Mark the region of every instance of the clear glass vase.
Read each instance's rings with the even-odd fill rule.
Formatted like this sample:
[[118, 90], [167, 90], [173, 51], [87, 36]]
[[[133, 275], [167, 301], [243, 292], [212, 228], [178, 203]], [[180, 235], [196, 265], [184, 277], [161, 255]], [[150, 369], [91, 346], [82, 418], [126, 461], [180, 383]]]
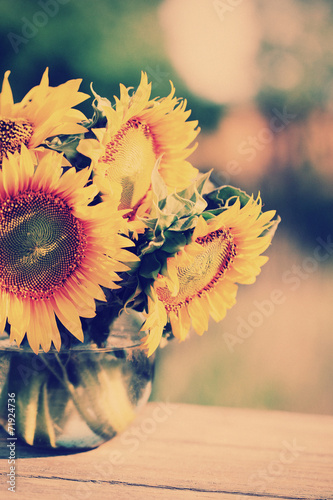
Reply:
[[141, 348], [139, 333], [142, 322], [142, 316], [133, 310], [130, 314], [124, 313], [112, 323], [109, 336], [102, 348], [92, 343], [79, 344], [68, 348], [62, 348], [59, 353], [55, 350], [45, 353], [34, 354], [29, 347], [20, 348], [9, 344], [8, 335], [0, 337], [0, 423], [10, 435], [19, 438], [32, 446], [52, 448], [87, 449], [96, 447], [123, 431], [135, 417], [138, 409], [147, 402], [150, 394], [154, 369], [153, 357], [148, 358]]

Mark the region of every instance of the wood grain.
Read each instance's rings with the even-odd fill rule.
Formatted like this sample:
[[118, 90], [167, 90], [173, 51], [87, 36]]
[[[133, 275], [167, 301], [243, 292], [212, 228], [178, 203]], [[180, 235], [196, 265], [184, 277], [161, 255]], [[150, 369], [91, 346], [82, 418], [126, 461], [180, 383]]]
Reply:
[[[159, 403], [148, 403], [131, 427], [121, 435], [96, 449], [80, 453], [59, 455], [17, 444], [16, 455], [17, 460], [16, 499], [100, 499], [133, 500], [206, 499], [241, 500], [259, 498], [263, 500], [281, 499], [286, 500], [324, 500], [333, 499], [333, 416], [312, 415], [254, 410]], [[8, 466], [7, 434], [0, 432], [1, 455], [0, 495], [2, 499], [13, 498], [6, 485]]]

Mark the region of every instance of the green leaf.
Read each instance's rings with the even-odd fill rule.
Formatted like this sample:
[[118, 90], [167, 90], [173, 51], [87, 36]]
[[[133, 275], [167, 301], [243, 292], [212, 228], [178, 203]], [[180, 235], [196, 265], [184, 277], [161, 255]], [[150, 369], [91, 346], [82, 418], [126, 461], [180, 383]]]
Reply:
[[209, 211], [223, 208], [224, 209], [229, 207], [239, 198], [242, 207], [246, 205], [250, 198], [250, 196], [245, 192], [239, 189], [232, 186], [222, 186], [203, 196], [207, 203], [207, 209]]
[[204, 208], [206, 207], [206, 203], [201, 195], [203, 191], [207, 181], [208, 181], [211, 173], [211, 170], [205, 174], [200, 175], [189, 187], [182, 191], [177, 194], [182, 198], [189, 199], [196, 203], [204, 204]]
[[156, 279], [159, 272], [161, 268], [161, 262], [160, 262], [155, 254], [151, 254], [148, 256], [144, 256], [141, 261], [140, 271], [140, 275], [146, 278], [151, 278]]
[[184, 221], [179, 225], [179, 219], [195, 217], [200, 214], [205, 210], [207, 203], [202, 195], [205, 184], [209, 177], [210, 173], [204, 174], [197, 179], [186, 189], [175, 193], [167, 194], [167, 187], [158, 171], [159, 162], [157, 162], [154, 168], [152, 176], [153, 206], [149, 220], [145, 219], [145, 223], [159, 235], [166, 229], [179, 230], [178, 227], [187, 228], [192, 224]]
[[45, 145], [49, 148], [56, 151], [64, 153], [69, 161], [72, 161], [77, 155], [77, 147], [80, 141], [80, 140], [84, 138], [85, 134], [81, 134], [71, 135], [64, 135], [56, 136], [45, 141]]
[[197, 222], [198, 218], [198, 216], [193, 216], [191, 217], [185, 217], [178, 220], [169, 228], [170, 233], [171, 232], [184, 232], [194, 228]]
[[186, 245], [187, 241], [186, 236], [182, 233], [179, 234], [175, 233], [168, 233], [165, 242], [163, 246], [163, 251], [168, 252], [166, 253], [174, 254], [177, 252]]

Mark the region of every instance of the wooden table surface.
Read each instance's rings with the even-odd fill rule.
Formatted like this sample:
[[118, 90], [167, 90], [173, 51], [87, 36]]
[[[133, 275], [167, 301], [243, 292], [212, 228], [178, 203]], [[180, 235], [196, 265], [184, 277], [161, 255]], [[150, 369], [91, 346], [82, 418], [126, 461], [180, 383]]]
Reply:
[[166, 500], [219, 499], [223, 500], [284, 499], [296, 500], [333, 499], [333, 417], [329, 416], [267, 411], [159, 403], [149, 403], [127, 431], [96, 449], [74, 454], [58, 455], [16, 444], [16, 494], [7, 491], [8, 455], [7, 436], [4, 431], [0, 432], [1, 454], [0, 499], [65, 499]]

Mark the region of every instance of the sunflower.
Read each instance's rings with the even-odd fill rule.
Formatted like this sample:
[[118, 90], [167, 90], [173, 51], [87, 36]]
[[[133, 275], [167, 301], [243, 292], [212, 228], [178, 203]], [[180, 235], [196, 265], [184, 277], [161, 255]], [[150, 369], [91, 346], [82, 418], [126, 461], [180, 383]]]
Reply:
[[0, 99], [0, 160], [9, 153], [19, 152], [23, 144], [30, 150], [34, 151], [46, 138], [60, 134], [72, 134], [81, 133], [87, 130], [77, 123], [86, 119], [82, 112], [71, 108], [89, 97], [88, 95], [77, 91], [81, 83], [81, 79], [71, 80], [56, 87], [49, 87], [48, 69], [46, 69], [39, 84], [30, 90], [20, 103], [14, 103], [11, 89], [8, 79], [10, 71], [5, 72]]
[[165, 98], [150, 100], [151, 85], [143, 71], [140, 84], [135, 93], [131, 97], [127, 88], [120, 84], [120, 99], [115, 97], [116, 104], [114, 109], [106, 99], [97, 98], [100, 107], [107, 119], [107, 126], [103, 129], [93, 129], [97, 139], [85, 139], [80, 142], [78, 150], [93, 160], [95, 177], [102, 193], [120, 194], [120, 209], [132, 209], [134, 214], [141, 215], [151, 206], [151, 175], [156, 162], [160, 157], [159, 171], [170, 191], [187, 187], [198, 172], [186, 159], [196, 147], [188, 148], [198, 134], [197, 121], [187, 121], [191, 111], [186, 111], [186, 102], [174, 97], [175, 90], [171, 82], [171, 93]]
[[242, 209], [239, 198], [228, 208], [216, 216], [207, 220], [201, 215], [198, 220], [190, 241], [181, 251], [167, 259], [165, 272], [160, 273], [149, 291], [148, 304], [148, 317], [141, 330], [150, 330], [150, 334], [143, 339], [149, 355], [158, 347], [165, 325], [170, 322], [174, 336], [182, 341], [186, 338], [191, 326], [201, 336], [208, 328], [208, 321], [210, 316], [217, 322], [225, 317], [227, 310], [236, 303], [237, 284], [250, 284], [254, 282], [268, 258], [261, 255], [271, 243], [271, 235], [265, 231], [271, 227], [275, 211], [261, 213], [261, 199], [254, 200], [252, 196]]
[[46, 353], [53, 342], [56, 348], [60, 349], [61, 340], [56, 318], [77, 338], [83, 342], [83, 335], [80, 317], [95, 317], [95, 299], [103, 301], [105, 297], [101, 287], [120, 288], [114, 282], [119, 280], [117, 272], [129, 269], [123, 262], [136, 260], [135, 256], [122, 247], [131, 246], [132, 242], [118, 233], [125, 224], [122, 214], [118, 212], [111, 200], [93, 206], [89, 204], [99, 191], [93, 183], [86, 185], [91, 171], [87, 168], [77, 173], [73, 167], [64, 173], [61, 167], [62, 155], [55, 152], [45, 152], [36, 169], [27, 148], [23, 145], [20, 152], [3, 159], [3, 166], [0, 172], [0, 332], [5, 329], [7, 320], [10, 325], [10, 339], [20, 345], [25, 335], [33, 351], [37, 354], [40, 344]]

